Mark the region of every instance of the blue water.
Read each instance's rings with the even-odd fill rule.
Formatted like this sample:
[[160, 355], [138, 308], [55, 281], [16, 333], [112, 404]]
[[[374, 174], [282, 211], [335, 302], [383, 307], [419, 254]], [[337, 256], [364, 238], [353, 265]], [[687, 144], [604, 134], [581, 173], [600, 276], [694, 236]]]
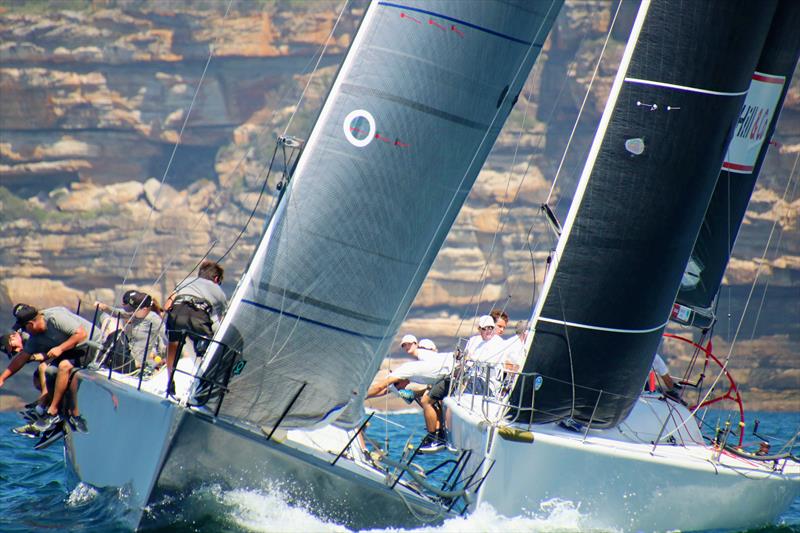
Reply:
[[[0, 413], [0, 528], [0, 532], [59, 531], [125, 531], [122, 513], [124, 508], [116, 491], [99, 491], [83, 485], [68, 492], [62, 445], [55, 445], [43, 451], [32, 450], [35, 441], [14, 435], [10, 429], [22, 423], [15, 413]], [[281, 498], [280, 491], [225, 490], [217, 486], [209, 486], [184, 497], [179, 501], [164, 501], [150, 511], [167, 517], [168, 526], [161, 529], [166, 532], [324, 531], [347, 531], [342, 526], [320, 520], [304, 509], [290, 507]], [[443, 525], [422, 529], [427, 532], [498, 531], [580, 531], [580, 514], [578, 509], [565, 504], [539, 516], [508, 518], [496, 515], [491, 508], [482, 508], [472, 516], [447, 521]], [[391, 451], [396, 458], [410, 433], [417, 438], [424, 434], [420, 414], [393, 414], [388, 419], [402, 427], [375, 418], [367, 434], [382, 445], [387, 432], [393, 445]], [[760, 419], [759, 433], [775, 438], [775, 442], [784, 442], [800, 428], [800, 413], [749, 413], [749, 421]], [[758, 530], [764, 532], [800, 533], [800, 497], [775, 526]], [[428, 469], [443, 458], [438, 454], [419, 458], [418, 462]], [[698, 502], [698, 512], [702, 512], [702, 502]]]

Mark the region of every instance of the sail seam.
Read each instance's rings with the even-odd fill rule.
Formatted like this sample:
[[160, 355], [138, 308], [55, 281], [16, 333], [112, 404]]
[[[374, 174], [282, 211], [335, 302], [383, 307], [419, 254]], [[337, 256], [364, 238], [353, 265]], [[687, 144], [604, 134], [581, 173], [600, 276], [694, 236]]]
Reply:
[[387, 319], [376, 318], [371, 316], [331, 304], [331, 303], [320, 300], [283, 288], [265, 282], [259, 283], [259, 288], [265, 291], [308, 305], [332, 312], [340, 315], [370, 323], [383, 326], [389, 326], [391, 322]]
[[655, 332], [666, 327], [669, 321], [655, 327], [646, 329], [630, 329], [612, 328], [600, 326], [596, 326], [562, 320], [549, 318], [541, 316], [537, 318], [539, 321], [579, 328], [600, 331], [616, 333], [620, 333], [643, 334]]
[[448, 121], [481, 131], [488, 129], [489, 125], [479, 123], [460, 116], [456, 115], [407, 99], [403, 97], [375, 89], [348, 83], [342, 83], [340, 89], [343, 93], [361, 97], [365, 94], [403, 105], [414, 110], [429, 114]]
[[265, 310], [273, 312], [286, 317], [292, 318], [328, 329], [359, 337], [379, 340], [383, 340], [383, 336], [374, 336], [350, 330], [298, 315], [257, 302], [251, 300], [243, 299], [240, 302]]
[[456, 22], [470, 28], [517, 43], [529, 46], [535, 46], [541, 48], [543, 44], [536, 44], [481, 26], [439, 13], [427, 10], [389, 2], [378, 2], [378, 5], [411, 11], [438, 17], [452, 22]]
[[729, 92], [717, 91], [706, 89], [669, 83], [630, 77], [626, 77], [624, 81], [626, 82], [668, 88], [690, 92], [720, 96], [741, 96], [746, 94], [748, 90], [736, 92]]

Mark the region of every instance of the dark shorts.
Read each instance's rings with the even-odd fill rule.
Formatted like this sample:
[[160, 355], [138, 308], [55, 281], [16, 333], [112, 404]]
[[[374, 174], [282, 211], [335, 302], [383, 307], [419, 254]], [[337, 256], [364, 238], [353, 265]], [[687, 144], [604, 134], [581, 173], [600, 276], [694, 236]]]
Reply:
[[430, 398], [434, 400], [439, 401], [443, 400], [448, 394], [450, 386], [450, 377], [444, 377], [435, 382], [432, 386], [428, 394]]
[[49, 364], [52, 366], [58, 367], [59, 363], [65, 360], [67, 360], [75, 367], [85, 366], [88, 362], [88, 347], [81, 347], [79, 348], [74, 348], [65, 352], [60, 356], [50, 361]]
[[[45, 371], [46, 386], [51, 393], [54, 389], [57, 373], [57, 365], [49, 364]], [[34, 386], [38, 389], [40, 388], [39, 369], [37, 365], [33, 373], [33, 378]]]
[[213, 337], [212, 322], [209, 314], [190, 305], [182, 303], [179, 303], [174, 305], [168, 314], [166, 323], [168, 338], [170, 342], [179, 342], [184, 333], [195, 334], [209, 337]]

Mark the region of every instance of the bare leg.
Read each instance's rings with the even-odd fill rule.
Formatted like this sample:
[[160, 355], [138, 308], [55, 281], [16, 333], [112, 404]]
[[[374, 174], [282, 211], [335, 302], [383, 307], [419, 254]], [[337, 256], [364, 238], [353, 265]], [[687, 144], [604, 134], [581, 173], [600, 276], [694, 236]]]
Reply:
[[436, 408], [436, 401], [430, 398], [427, 390], [423, 395], [420, 402], [423, 410], [423, 415], [427, 431], [431, 433], [436, 432], [439, 421], [439, 413]]
[[168, 343], [167, 358], [167, 363], [168, 375], [171, 377], [175, 367], [175, 360], [177, 351], [178, 343], [177, 341], [171, 341]]
[[39, 389], [41, 393], [37, 401], [41, 406], [46, 406], [46, 400], [49, 393], [46, 381], [46, 371], [48, 364], [43, 362], [38, 365], [38, 377]]
[[57, 414], [60, 402], [67, 388], [70, 375], [73, 365], [69, 360], [63, 360], [58, 365], [58, 371], [52, 400], [49, 408], [47, 412], [51, 415]]

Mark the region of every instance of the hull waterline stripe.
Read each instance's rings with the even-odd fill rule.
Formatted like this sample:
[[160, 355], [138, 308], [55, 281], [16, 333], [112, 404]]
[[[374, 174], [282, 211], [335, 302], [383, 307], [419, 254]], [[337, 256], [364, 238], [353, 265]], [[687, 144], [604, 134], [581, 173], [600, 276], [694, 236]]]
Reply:
[[[411, 11], [433, 16], [461, 24], [467, 27], [498, 37], [514, 42], [528, 46], [532, 45], [532, 43], [491, 29], [474, 24], [442, 14], [436, 12], [408, 6], [394, 3], [380, 1], [377, 5]], [[543, 45], [533, 45], [540, 48]]]
[[741, 96], [747, 94], [748, 90], [737, 92], [724, 92], [686, 86], [636, 78], [626, 77], [625, 82], [669, 88], [683, 91], [720, 96]]
[[330, 303], [315, 299], [287, 289], [275, 286], [266, 282], [261, 282], [258, 286], [261, 290], [283, 297], [311, 306], [354, 319], [382, 326], [390, 326], [390, 320], [378, 318], [334, 305]]
[[251, 300], [241, 299], [242, 303], [251, 305], [258, 308], [279, 314], [328, 329], [358, 337], [383, 341], [385, 337], [368, 335], [329, 324], [304, 317], [278, 309]]
[[349, 83], [342, 83], [341, 88], [342, 93], [358, 97], [369, 96], [373, 96], [388, 101], [394, 102], [414, 110], [440, 118], [456, 124], [461, 125], [483, 132], [489, 128], [489, 124], [484, 124], [434, 108], [406, 98], [379, 90]]
[[537, 318], [539, 321], [561, 325], [565, 325], [582, 329], [586, 329], [606, 332], [632, 334], [645, 334], [654, 332], [664, 328], [668, 325], [669, 321], [668, 321], [661, 325], [652, 328], [639, 330], [611, 328], [571, 322], [548, 318], [541, 316]]

